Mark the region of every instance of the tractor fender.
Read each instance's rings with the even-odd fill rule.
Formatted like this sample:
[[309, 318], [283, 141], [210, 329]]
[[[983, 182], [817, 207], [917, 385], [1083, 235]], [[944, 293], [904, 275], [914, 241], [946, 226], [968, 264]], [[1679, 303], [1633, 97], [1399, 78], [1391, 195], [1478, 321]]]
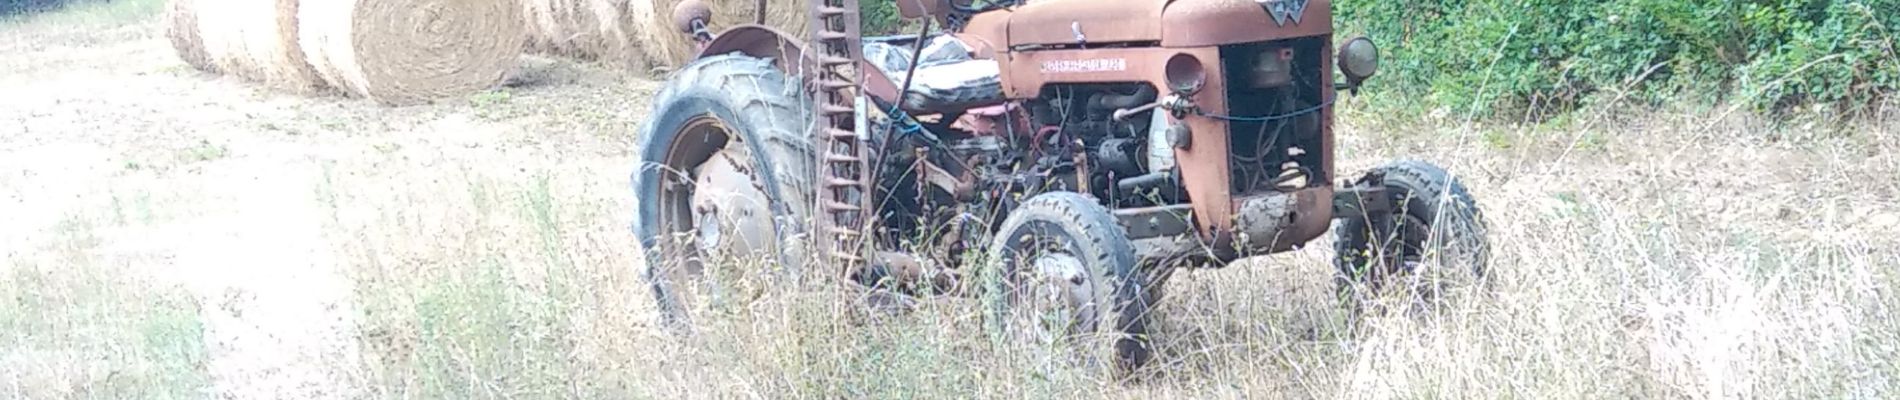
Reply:
[[803, 76], [803, 66], [816, 66], [813, 60], [805, 60], [804, 43], [793, 36], [772, 27], [756, 24], [745, 24], [732, 27], [718, 34], [701, 49], [696, 59], [727, 54], [735, 52], [758, 58], [772, 60], [775, 66], [790, 76]]
[[[772, 60], [774, 66], [791, 77], [807, 77], [816, 72], [817, 60], [806, 54], [804, 43], [793, 36], [775, 28], [756, 24], [744, 24], [727, 29], [716, 36], [703, 47], [696, 58], [704, 58], [737, 52], [751, 57]], [[865, 94], [887, 103], [899, 102], [898, 89], [893, 80], [860, 58], [861, 88]]]

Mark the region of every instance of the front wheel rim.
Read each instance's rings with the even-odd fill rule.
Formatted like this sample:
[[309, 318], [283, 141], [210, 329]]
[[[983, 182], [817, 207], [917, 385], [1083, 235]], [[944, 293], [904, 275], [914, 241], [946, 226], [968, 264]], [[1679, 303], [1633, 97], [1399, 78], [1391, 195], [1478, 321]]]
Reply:
[[1099, 326], [1101, 301], [1097, 278], [1087, 262], [1075, 254], [1069, 243], [1049, 237], [1029, 238], [1021, 250], [1004, 250], [1014, 258], [1006, 261], [1004, 333], [1020, 343], [1048, 346], [1075, 342], [1093, 334]]

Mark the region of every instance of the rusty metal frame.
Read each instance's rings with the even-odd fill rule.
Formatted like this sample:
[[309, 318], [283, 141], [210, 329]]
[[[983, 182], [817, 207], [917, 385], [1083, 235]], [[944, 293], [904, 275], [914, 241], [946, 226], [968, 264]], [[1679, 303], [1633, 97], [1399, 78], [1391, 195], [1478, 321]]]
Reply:
[[1191, 205], [1185, 204], [1123, 209], [1114, 210], [1113, 213], [1128, 233], [1130, 239], [1143, 239], [1183, 235], [1193, 231], [1194, 225]]
[[869, 145], [858, 136], [856, 122], [856, 98], [860, 93], [863, 67], [858, 0], [813, 0], [809, 11], [813, 53], [817, 68], [811, 78], [818, 115], [818, 192], [816, 198], [819, 209], [819, 238], [826, 248], [825, 256], [842, 277], [854, 276], [866, 260], [864, 243], [875, 211], [871, 209], [872, 190]]

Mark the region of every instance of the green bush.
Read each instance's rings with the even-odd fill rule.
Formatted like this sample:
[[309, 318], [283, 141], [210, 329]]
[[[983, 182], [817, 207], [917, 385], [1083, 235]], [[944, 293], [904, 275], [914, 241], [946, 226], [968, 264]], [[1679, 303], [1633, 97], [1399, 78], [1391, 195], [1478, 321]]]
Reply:
[[1607, 98], [1648, 103], [1688, 96], [1702, 100], [1741, 102], [1769, 112], [1806, 104], [1824, 104], [1855, 112], [1900, 88], [1900, 61], [1896, 61], [1895, 31], [1900, 29], [1900, 0], [1811, 1], [1807, 0], [1609, 0], [1584, 2], [1557, 0], [1443, 0], [1427, 1], [1339, 0], [1333, 5], [1342, 31], [1367, 33], [1383, 45], [1387, 61], [1376, 86], [1425, 101], [1424, 105], [1477, 114], [1534, 111], [1547, 116]]
[[886, 0], [870, 0], [860, 2], [861, 13], [860, 11], [861, 30], [864, 35], [889, 35], [898, 33], [898, 29], [902, 26], [903, 21], [894, 1]]
[[41, 11], [58, 7], [67, 1], [62, 0], [0, 0], [0, 16], [21, 14]]

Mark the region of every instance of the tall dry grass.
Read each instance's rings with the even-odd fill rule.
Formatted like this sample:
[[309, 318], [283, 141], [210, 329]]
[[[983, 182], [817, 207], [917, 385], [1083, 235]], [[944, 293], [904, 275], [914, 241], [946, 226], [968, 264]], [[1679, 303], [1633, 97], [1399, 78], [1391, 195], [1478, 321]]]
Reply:
[[[1509, 150], [1470, 145], [1483, 129], [1437, 129], [1420, 121], [1366, 122], [1370, 115], [1347, 116], [1345, 152], [1355, 168], [1391, 157], [1418, 157], [1446, 164], [1472, 187], [1489, 217], [1494, 254], [1492, 290], [1423, 314], [1352, 316], [1332, 299], [1326, 245], [1212, 271], [1195, 271], [1172, 282], [1160, 313], [1160, 364], [1136, 383], [1110, 383], [988, 344], [971, 308], [948, 301], [896, 321], [856, 325], [829, 315], [804, 295], [781, 295], [742, 310], [707, 336], [682, 345], [683, 364], [719, 375], [732, 386], [698, 387], [690, 380], [669, 383], [669, 395], [712, 392], [736, 395], [755, 390], [806, 397], [1084, 397], [1609, 398], [1885, 398], [1900, 395], [1900, 295], [1895, 291], [1900, 225], [1900, 159], [1893, 155], [1900, 141], [1890, 121], [1833, 132], [1741, 122], [1706, 124], [1707, 116], [1691, 114], [1650, 114], [1615, 123], [1616, 131], [1585, 132], [1504, 130], [1520, 140]], [[1586, 150], [1573, 149], [1577, 137], [1599, 135]]]
[[178, 287], [150, 282], [153, 277], [130, 266], [124, 251], [107, 248], [105, 238], [124, 225], [126, 218], [150, 218], [129, 206], [108, 212], [69, 216], [47, 233], [49, 239], [27, 254], [11, 253], [0, 263], [0, 333], [0, 382], [0, 393], [10, 398], [191, 398], [211, 382], [203, 364], [209, 357], [203, 335], [204, 325], [197, 317], [198, 301]]
[[1159, 314], [1159, 362], [1132, 382], [1111, 381], [1093, 371], [1067, 367], [1058, 349], [1028, 348], [991, 341], [971, 299], [933, 299], [911, 314], [878, 317], [848, 308], [850, 294], [815, 283], [781, 285], [755, 300], [715, 308], [696, 337], [674, 337], [656, 327], [649, 294], [637, 279], [638, 255], [598, 226], [621, 221], [587, 213], [599, 206], [552, 190], [577, 186], [608, 190], [570, 177], [499, 177], [494, 181], [408, 189], [437, 194], [444, 205], [426, 213], [395, 204], [379, 206], [363, 256], [439, 261], [440, 266], [373, 272], [356, 280], [371, 312], [414, 324], [391, 335], [408, 343], [377, 348], [429, 368], [402, 367], [402, 381], [433, 383], [455, 395], [530, 393], [591, 396], [836, 398], [1184, 397], [1513, 398], [1883, 398], [1900, 394], [1900, 295], [1895, 293], [1900, 184], [1900, 139], [1891, 120], [1838, 131], [1748, 122], [1715, 123], [1700, 113], [1649, 113], [1619, 121], [1600, 131], [1470, 127], [1434, 121], [1388, 121], [1348, 111], [1343, 125], [1345, 170], [1359, 170], [1395, 156], [1433, 160], [1460, 174], [1477, 196], [1490, 221], [1494, 256], [1491, 289], [1424, 313], [1353, 316], [1332, 298], [1328, 246], [1254, 259], [1222, 270], [1189, 271], [1171, 282]]

